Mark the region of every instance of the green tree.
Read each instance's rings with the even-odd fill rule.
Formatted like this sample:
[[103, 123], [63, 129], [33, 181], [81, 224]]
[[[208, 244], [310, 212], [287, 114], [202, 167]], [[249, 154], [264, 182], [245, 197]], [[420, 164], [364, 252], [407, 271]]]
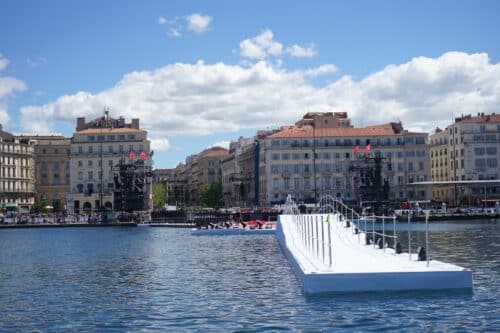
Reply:
[[164, 207], [167, 202], [167, 189], [165, 184], [161, 183], [154, 183], [152, 188], [153, 194], [153, 206], [155, 209], [159, 209], [164, 208]]
[[222, 203], [223, 195], [222, 190], [222, 186], [219, 182], [215, 184], [204, 184], [201, 189], [202, 199], [205, 206], [215, 208], [220, 207]]

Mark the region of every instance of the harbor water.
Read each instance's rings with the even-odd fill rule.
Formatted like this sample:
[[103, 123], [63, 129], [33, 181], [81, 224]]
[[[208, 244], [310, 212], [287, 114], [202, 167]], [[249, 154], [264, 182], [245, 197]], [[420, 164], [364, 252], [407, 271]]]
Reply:
[[[433, 258], [470, 268], [474, 278], [474, 292], [418, 292], [329, 295], [310, 297], [304, 295], [273, 235], [192, 237], [189, 229], [143, 227], [139, 228], [100, 228], [0, 229], [0, 332], [48, 331], [53, 332], [95, 331], [102, 332], [172, 331], [227, 332], [298, 331], [459, 331], [500, 332], [500, 224], [498, 220], [459, 222], [447, 221], [431, 223], [431, 254]], [[424, 242], [425, 232], [420, 223], [412, 232], [413, 242]], [[401, 226], [397, 231], [404, 243], [406, 232]]]

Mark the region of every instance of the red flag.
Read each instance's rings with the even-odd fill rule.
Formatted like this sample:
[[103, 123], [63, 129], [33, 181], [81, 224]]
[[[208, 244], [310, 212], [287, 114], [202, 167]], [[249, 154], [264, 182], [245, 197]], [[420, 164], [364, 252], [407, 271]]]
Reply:
[[360, 147], [359, 143], [358, 146], [357, 144], [353, 150], [353, 155], [355, 155], [359, 152], [360, 148]]
[[134, 159], [136, 155], [135, 155], [134, 151], [130, 151], [128, 155], [129, 159]]
[[141, 159], [146, 159], [147, 155], [148, 154], [144, 151], [143, 150], [140, 154]]
[[369, 143], [365, 146], [364, 150], [364, 154], [367, 155], [370, 153], [371, 149], [371, 144]]

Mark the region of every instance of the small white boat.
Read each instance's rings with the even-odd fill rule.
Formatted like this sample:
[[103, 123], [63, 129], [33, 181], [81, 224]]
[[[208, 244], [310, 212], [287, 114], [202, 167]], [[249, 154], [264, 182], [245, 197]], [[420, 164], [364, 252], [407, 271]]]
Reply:
[[230, 228], [208, 229], [198, 229], [194, 228], [196, 229], [192, 229], [191, 234], [196, 236], [209, 235], [261, 235], [270, 234], [274, 235], [276, 230], [275, 228], [254, 229], [246, 228]]

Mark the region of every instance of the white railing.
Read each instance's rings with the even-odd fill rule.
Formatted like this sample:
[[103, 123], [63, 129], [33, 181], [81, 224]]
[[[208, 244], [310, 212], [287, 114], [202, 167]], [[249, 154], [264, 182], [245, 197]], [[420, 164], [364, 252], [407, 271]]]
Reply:
[[[402, 250], [396, 231], [397, 216], [378, 216], [374, 215], [362, 216], [343, 202], [331, 196], [321, 197], [318, 214], [299, 214], [297, 207], [289, 195], [284, 208], [284, 212], [287, 216], [287, 227], [294, 247], [318, 270], [331, 268], [335, 265], [332, 240], [335, 227], [333, 223], [342, 223], [342, 227], [349, 228], [356, 234], [359, 244], [371, 245], [375, 248], [381, 249], [385, 252], [386, 248], [393, 248], [396, 254], [400, 254]], [[425, 259], [419, 255], [418, 260], [426, 260], [429, 265], [428, 247], [428, 228], [426, 228], [426, 241], [424, 251]], [[409, 257], [411, 261], [412, 241], [410, 234], [408, 240]], [[380, 225], [381, 229], [375, 228], [376, 224]], [[365, 236], [363, 242], [361, 236]]]
[[301, 252], [304, 257], [317, 269], [331, 268], [333, 265], [332, 229], [331, 224], [335, 219], [335, 215], [329, 214], [310, 214], [306, 215], [302, 214], [300, 215], [291, 215], [287, 218], [292, 222], [288, 224], [289, 232], [294, 247]]
[[[396, 225], [397, 221], [396, 216], [378, 216], [374, 215], [362, 216], [352, 208], [348, 206], [341, 200], [328, 195], [321, 198], [319, 208], [321, 212], [327, 212], [328, 211], [340, 214], [340, 218], [346, 220], [346, 225], [349, 227], [351, 223], [353, 224], [352, 231], [353, 233], [358, 235], [358, 243], [360, 240], [360, 232], [364, 233], [366, 245], [372, 244], [374, 248], [377, 244], [380, 249], [386, 250], [384, 249], [390, 245], [385, 240], [392, 240], [392, 248], [393, 248], [400, 253], [401, 251], [396, 232]], [[375, 224], [381, 222], [382, 231], [377, 231], [375, 228]], [[389, 232], [392, 228], [392, 233]], [[387, 222], [389, 225], [387, 229]]]

